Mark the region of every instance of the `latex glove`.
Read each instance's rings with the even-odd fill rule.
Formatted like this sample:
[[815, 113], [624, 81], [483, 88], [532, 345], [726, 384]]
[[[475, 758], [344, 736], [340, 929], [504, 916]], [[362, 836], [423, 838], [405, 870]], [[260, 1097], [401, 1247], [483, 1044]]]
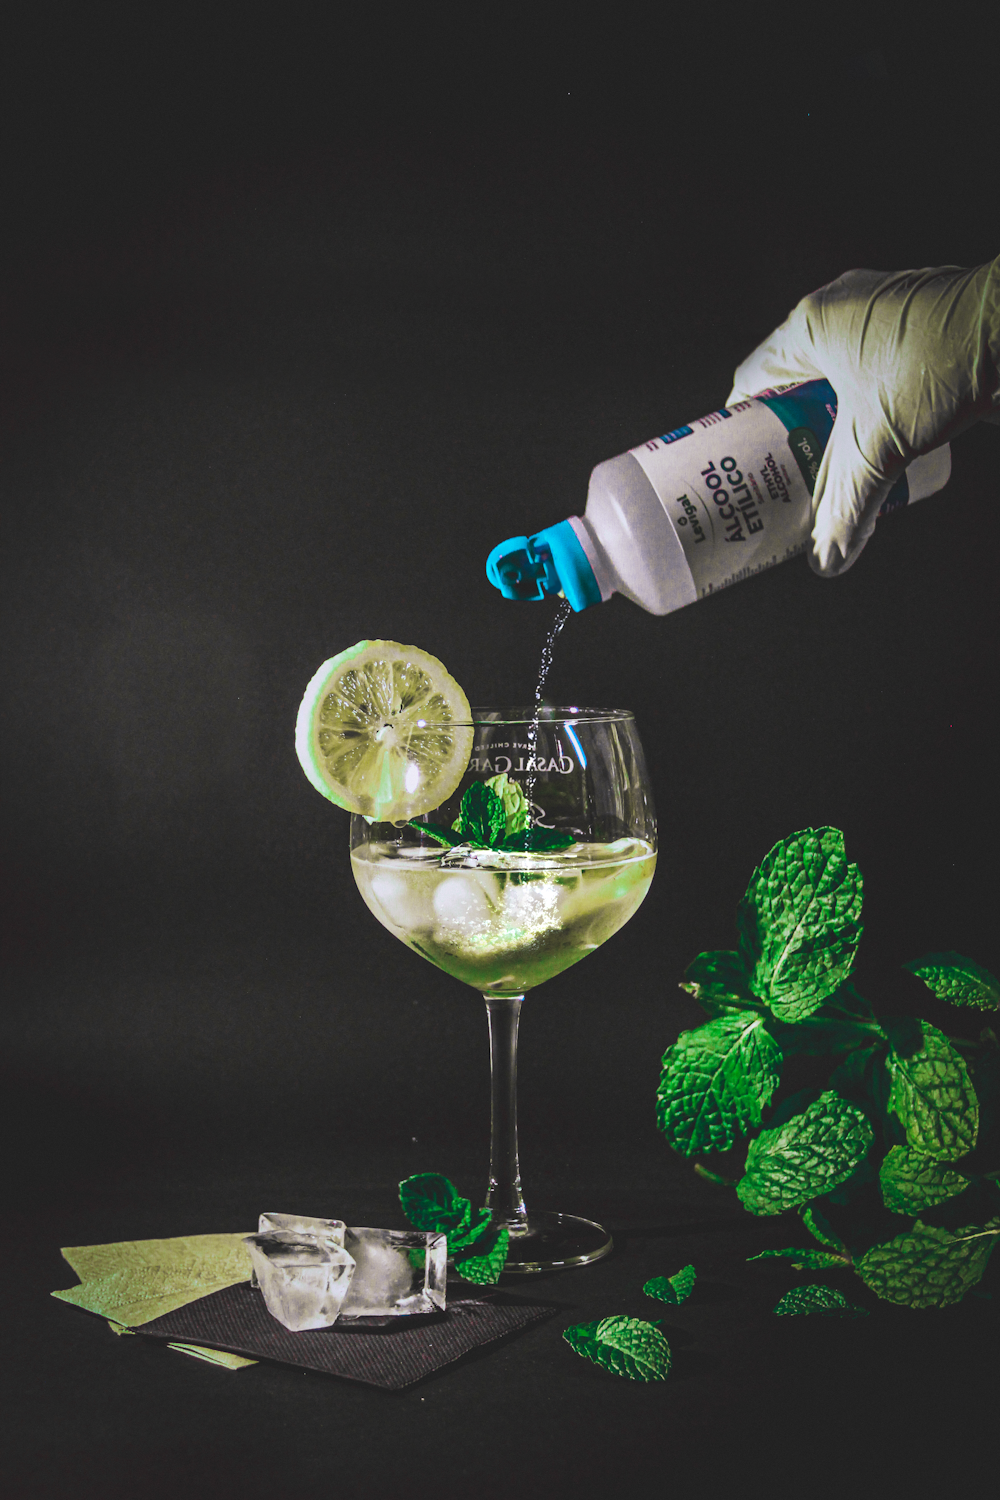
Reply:
[[910, 461], [951, 440], [979, 420], [1000, 421], [1000, 256], [977, 268], [944, 267], [886, 273], [863, 269], [852, 270], [800, 300], [787, 319], [737, 368], [727, 406], [775, 385], [825, 377], [837, 392], [838, 414], [818, 471], [813, 498], [811, 566], [823, 576], [836, 576], [853, 564], [872, 533], [880, 506]]

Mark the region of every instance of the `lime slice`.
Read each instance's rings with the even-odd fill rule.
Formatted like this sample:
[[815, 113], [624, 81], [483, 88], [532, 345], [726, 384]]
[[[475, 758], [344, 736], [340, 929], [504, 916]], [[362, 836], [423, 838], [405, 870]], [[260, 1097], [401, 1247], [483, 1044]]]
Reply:
[[438, 659], [420, 649], [390, 641], [363, 641], [325, 662], [315, 673], [304, 694], [297, 716], [295, 744], [299, 761], [313, 786], [336, 805], [378, 821], [402, 822], [438, 807], [457, 789], [472, 751], [471, 711], [465, 694]]

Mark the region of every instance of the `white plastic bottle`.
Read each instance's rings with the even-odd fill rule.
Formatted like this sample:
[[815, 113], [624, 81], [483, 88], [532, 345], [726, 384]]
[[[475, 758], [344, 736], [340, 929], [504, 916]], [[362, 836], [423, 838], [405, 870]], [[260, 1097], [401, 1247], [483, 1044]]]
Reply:
[[[663, 615], [805, 551], [811, 528], [811, 499], [819, 464], [836, 416], [836, 394], [827, 381], [820, 380], [773, 389], [701, 418], [598, 465], [591, 475], [585, 512], [528, 537], [514, 537], [492, 549], [486, 574], [508, 599], [539, 599], [562, 592], [576, 612], [620, 593], [653, 614]], [[882, 506], [879, 516], [937, 492], [947, 483], [952, 466], [948, 444], [911, 463]]]

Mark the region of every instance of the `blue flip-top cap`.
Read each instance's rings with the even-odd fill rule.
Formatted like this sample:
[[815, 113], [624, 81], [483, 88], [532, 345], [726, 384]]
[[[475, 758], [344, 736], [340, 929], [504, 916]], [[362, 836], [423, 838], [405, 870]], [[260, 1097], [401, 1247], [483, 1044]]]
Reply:
[[487, 577], [507, 599], [538, 600], [561, 592], [576, 612], [601, 602], [601, 591], [587, 556], [569, 519], [528, 537], [513, 537], [495, 547], [487, 559]]

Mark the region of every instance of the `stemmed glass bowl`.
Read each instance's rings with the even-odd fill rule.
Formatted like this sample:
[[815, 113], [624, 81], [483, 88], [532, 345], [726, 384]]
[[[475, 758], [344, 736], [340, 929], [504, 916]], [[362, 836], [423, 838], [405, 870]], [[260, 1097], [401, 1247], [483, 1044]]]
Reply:
[[[632, 917], [648, 891], [656, 863], [656, 821], [643, 752], [632, 713], [618, 708], [474, 708], [467, 726], [449, 722], [448, 730], [471, 730], [472, 754], [460, 784], [445, 804], [401, 826], [351, 816], [351, 859], [356, 882], [369, 909], [388, 930], [428, 961], [481, 992], [487, 1005], [491, 1054], [491, 1162], [487, 1202], [495, 1225], [506, 1224], [510, 1235], [505, 1274], [537, 1272], [594, 1261], [611, 1250], [611, 1234], [593, 1221], [555, 1212], [528, 1212], [521, 1189], [517, 1143], [516, 1078], [518, 1020], [525, 995], [605, 942]], [[514, 808], [521, 837], [496, 835], [493, 848], [463, 834], [462, 801], [472, 785], [484, 782]], [[442, 829], [455, 843], [442, 842]]]

